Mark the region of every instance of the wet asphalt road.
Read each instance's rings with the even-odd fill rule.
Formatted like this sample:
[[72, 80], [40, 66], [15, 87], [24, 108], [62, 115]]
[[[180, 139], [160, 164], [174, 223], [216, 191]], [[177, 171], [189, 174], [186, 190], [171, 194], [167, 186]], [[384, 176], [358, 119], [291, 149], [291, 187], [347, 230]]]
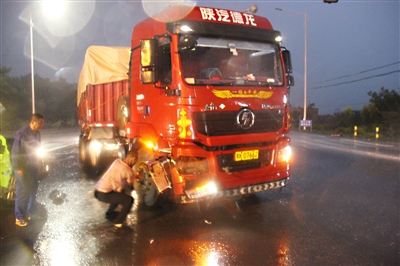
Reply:
[[399, 194], [400, 152], [398, 144], [380, 143], [322, 136], [305, 133], [291, 133], [294, 154], [292, 176], [288, 186], [281, 191], [269, 191], [235, 201], [227, 200], [203, 204], [179, 205], [167, 204], [154, 210], [135, 205], [128, 217], [128, 226], [122, 229], [115, 229], [104, 217], [106, 205], [93, 198], [93, 189], [96, 179], [92, 177], [87, 177], [80, 171], [77, 155], [77, 133], [68, 132], [42, 136], [52, 159], [50, 176], [40, 184], [38, 197], [41, 212], [47, 218], [30, 222], [29, 226], [22, 228], [14, 226], [13, 203], [1, 201], [1, 253], [0, 265], [400, 265], [400, 199]]

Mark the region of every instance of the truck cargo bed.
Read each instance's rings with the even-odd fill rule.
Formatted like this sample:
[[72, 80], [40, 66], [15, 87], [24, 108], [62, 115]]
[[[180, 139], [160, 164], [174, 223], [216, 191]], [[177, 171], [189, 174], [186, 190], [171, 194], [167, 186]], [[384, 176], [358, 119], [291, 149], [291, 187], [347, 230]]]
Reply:
[[116, 124], [116, 114], [117, 104], [118, 100], [121, 95], [126, 96], [128, 95], [128, 80], [123, 80], [119, 81], [112, 82], [95, 85], [87, 85], [86, 91], [82, 93], [79, 104], [78, 109], [78, 114], [80, 125], [84, 122], [91, 124], [95, 123], [110, 124]]

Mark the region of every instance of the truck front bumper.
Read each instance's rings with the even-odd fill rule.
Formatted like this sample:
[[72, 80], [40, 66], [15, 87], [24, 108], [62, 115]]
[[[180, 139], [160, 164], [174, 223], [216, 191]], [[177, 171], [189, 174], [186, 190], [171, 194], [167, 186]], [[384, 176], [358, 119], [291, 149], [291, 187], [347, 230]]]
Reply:
[[194, 190], [185, 191], [186, 194], [179, 197], [179, 203], [190, 203], [203, 200], [207, 200], [224, 197], [237, 197], [249, 194], [252, 194], [272, 189], [281, 188], [286, 186], [288, 182], [289, 177], [283, 179], [264, 183], [247, 186], [240, 187], [232, 189], [220, 190], [210, 189], [208, 194], [207, 191], [192, 191]]

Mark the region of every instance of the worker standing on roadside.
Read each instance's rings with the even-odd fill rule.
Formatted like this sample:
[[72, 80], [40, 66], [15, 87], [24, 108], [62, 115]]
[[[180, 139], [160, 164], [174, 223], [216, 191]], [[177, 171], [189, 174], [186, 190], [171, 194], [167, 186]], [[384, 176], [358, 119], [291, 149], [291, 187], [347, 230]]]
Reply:
[[12, 155], [12, 164], [16, 180], [15, 214], [17, 226], [25, 226], [28, 224], [26, 220], [33, 219], [39, 217], [37, 207], [36, 196], [38, 188], [39, 160], [38, 154], [41, 144], [41, 136], [40, 131], [44, 124], [44, 115], [37, 113], [33, 113], [29, 125], [18, 130], [15, 136], [12, 148], [11, 157]]

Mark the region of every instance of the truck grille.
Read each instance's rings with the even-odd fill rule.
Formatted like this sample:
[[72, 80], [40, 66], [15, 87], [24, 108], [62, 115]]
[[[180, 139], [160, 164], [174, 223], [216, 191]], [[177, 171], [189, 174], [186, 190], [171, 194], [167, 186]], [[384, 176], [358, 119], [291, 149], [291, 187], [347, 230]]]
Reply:
[[234, 160], [234, 154], [225, 154], [219, 155], [217, 156], [218, 164], [219, 171], [228, 172], [233, 172], [246, 170], [258, 168], [266, 166], [270, 164], [272, 151], [270, 150], [260, 150], [259, 153], [259, 158], [256, 160], [240, 161], [238, 162]]
[[283, 124], [283, 111], [279, 110], [261, 110], [257, 111], [253, 111], [255, 116], [254, 123], [252, 127], [248, 129], [242, 129], [237, 123], [237, 111], [219, 112], [198, 112], [194, 113], [194, 117], [196, 125], [197, 131], [202, 134], [208, 136], [219, 136], [241, 134], [272, 132], [279, 130]]

